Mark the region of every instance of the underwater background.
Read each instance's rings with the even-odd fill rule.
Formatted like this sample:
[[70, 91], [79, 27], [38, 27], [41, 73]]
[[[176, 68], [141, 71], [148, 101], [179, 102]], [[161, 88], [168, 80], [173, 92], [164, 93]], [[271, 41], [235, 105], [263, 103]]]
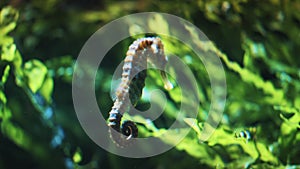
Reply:
[[[106, 0], [102, 1], [90, 0], [83, 1], [75, 0], [0, 0], [0, 158], [0, 169], [89, 169], [93, 168], [130, 169], [138, 168], [148, 169], [223, 168], [300, 168], [300, 14], [300, 0], [210, 0], [164, 1], [152, 0], [124, 1]], [[199, 141], [202, 128], [210, 106], [212, 97], [209, 78], [204, 66], [191, 49], [175, 39], [161, 36], [166, 51], [170, 51], [187, 64], [193, 73], [197, 82], [200, 103], [197, 117], [193, 119], [182, 119], [183, 123], [193, 126], [188, 135], [172, 149], [162, 154], [146, 158], [127, 158], [112, 154], [101, 148], [89, 138], [80, 125], [74, 109], [72, 97], [72, 81], [75, 63], [81, 49], [90, 36], [105, 24], [128, 14], [150, 11], [168, 13], [185, 19], [197, 26], [211, 41], [203, 41], [191, 31], [192, 40], [200, 40], [202, 48], [219, 57], [225, 70], [227, 91], [225, 108], [221, 122], [211, 137], [205, 142]], [[182, 102], [190, 102], [189, 98], [181, 98], [180, 88], [168, 91], [164, 90], [162, 81], [155, 70], [149, 70], [143, 95], [137, 105], [138, 110], [146, 110], [150, 107], [148, 90], [155, 88], [161, 89], [167, 97], [167, 102], [164, 114], [150, 125], [137, 125], [142, 136], [155, 136], [170, 145], [174, 137], [160, 138], [159, 133], [167, 129], [176, 117], [175, 113]], [[106, 55], [97, 73], [95, 85], [95, 92], [99, 106], [106, 119], [113, 104], [111, 88], [113, 72], [126, 55], [127, 48], [137, 37], [125, 39], [113, 47]], [[175, 32], [170, 32], [168, 23], [158, 14], [156, 18], [148, 21], [149, 27], [159, 25], [159, 28], [171, 36]], [[142, 116], [132, 116], [133, 121], [146, 121]], [[129, 24], [130, 30], [135, 30], [135, 26]], [[182, 129], [177, 129], [173, 134], [180, 133]], [[191, 125], [192, 121], [198, 125]]]

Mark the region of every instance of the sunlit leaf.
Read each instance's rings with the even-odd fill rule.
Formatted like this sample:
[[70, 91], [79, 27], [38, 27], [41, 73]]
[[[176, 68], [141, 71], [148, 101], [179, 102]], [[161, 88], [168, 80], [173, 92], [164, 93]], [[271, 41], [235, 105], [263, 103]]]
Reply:
[[[6, 104], [7, 100], [6, 96], [5, 95], [1, 90], [0, 93], [0, 100], [2, 103], [1, 103], [0, 106], [2, 106], [4, 106], [1, 104], [3, 103], [4, 104]], [[0, 107], [0, 111], [2, 108]]]
[[1, 36], [0, 40], [0, 44], [2, 47], [3, 48], [7, 48], [7, 46], [11, 45], [13, 42], [14, 41], [12, 37], [8, 36]]
[[47, 72], [47, 67], [41, 62], [37, 60], [33, 60], [26, 62], [24, 65], [24, 72], [26, 79], [27, 77], [27, 82], [29, 87], [33, 93], [36, 93], [42, 86], [45, 80]]
[[158, 14], [154, 14], [148, 21], [148, 23], [149, 29], [155, 32], [159, 32], [159, 33], [164, 35], [168, 35], [170, 34], [169, 31], [169, 26], [165, 19], [164, 19], [162, 15]]
[[274, 106], [274, 109], [280, 111], [281, 111], [280, 116], [284, 121], [281, 126], [281, 131], [283, 135], [289, 135], [293, 132], [294, 132], [298, 129], [300, 129], [300, 111], [297, 109], [293, 107], [283, 106]]
[[191, 127], [192, 127], [193, 131], [194, 129], [195, 131], [199, 136], [201, 133], [200, 128], [199, 128], [197, 119], [189, 118], [185, 118], [184, 121], [186, 123]]
[[257, 142], [257, 148], [261, 156], [260, 158], [264, 161], [269, 162], [270, 162], [277, 165], [278, 164], [278, 160], [277, 159], [269, 150], [264, 143], [260, 142]]
[[80, 149], [81, 148], [77, 148], [77, 149], [73, 156], [73, 160], [76, 164], [77, 163], [81, 162], [82, 158], [82, 153]]
[[142, 27], [136, 24], [133, 24], [133, 25], [129, 27], [129, 31], [130, 35], [137, 35], [133, 37], [137, 39], [138, 38], [142, 38], [143, 36], [143, 34], [145, 31]]
[[[216, 155], [216, 156], [211, 154], [212, 149], [209, 148], [206, 144], [202, 144], [198, 142], [198, 139], [193, 138], [186, 136], [177, 146], [176, 144], [176, 149], [180, 150], [185, 151], [190, 155], [197, 158], [201, 161], [205, 163], [211, 164], [213, 166], [220, 166], [220, 167], [224, 166], [223, 161], [222, 161], [220, 156]], [[177, 135], [180, 135], [180, 132], [186, 132], [183, 130], [190, 130], [188, 129], [180, 129], [172, 131], [168, 130], [168, 132], [172, 132], [174, 134], [170, 134], [166, 136], [164, 135], [163, 134], [161, 140], [167, 143], [172, 144], [178, 140]]]
[[16, 51], [16, 48], [15, 44], [11, 44], [11, 45], [2, 46], [2, 49], [3, 53], [1, 57], [2, 60], [7, 60], [5, 61], [12, 62], [14, 60]]
[[0, 36], [3, 35], [1, 36], [5, 35], [13, 30], [16, 26], [16, 22], [18, 18], [18, 11], [13, 8], [8, 6], [8, 7], [3, 8], [0, 13]]
[[7, 65], [4, 70], [1, 80], [1, 83], [4, 84], [5, 84], [9, 75], [10, 67], [11, 66]]
[[41, 94], [45, 99], [48, 103], [51, 103], [52, 98], [51, 98], [53, 90], [54, 84], [53, 79], [51, 77], [47, 76], [44, 81], [40, 89], [39, 90]]

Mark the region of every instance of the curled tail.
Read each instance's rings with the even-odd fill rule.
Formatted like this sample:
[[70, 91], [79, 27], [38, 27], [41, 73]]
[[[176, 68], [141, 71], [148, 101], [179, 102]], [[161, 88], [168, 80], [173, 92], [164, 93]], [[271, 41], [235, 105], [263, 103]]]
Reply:
[[122, 126], [121, 124], [122, 114], [120, 113], [116, 110], [112, 110], [110, 113], [109, 120], [109, 130], [110, 136], [115, 143], [120, 147], [124, 147], [127, 146], [132, 143], [133, 140], [130, 138], [136, 138], [138, 135], [138, 129], [134, 122], [127, 120], [122, 123]]

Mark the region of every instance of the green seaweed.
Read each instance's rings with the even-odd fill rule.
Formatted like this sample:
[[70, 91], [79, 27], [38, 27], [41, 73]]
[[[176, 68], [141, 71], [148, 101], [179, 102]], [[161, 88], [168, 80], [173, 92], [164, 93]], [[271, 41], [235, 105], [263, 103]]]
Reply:
[[[200, 0], [186, 2], [176, 1], [107, 1], [90, 3], [49, 0], [41, 2], [37, 0], [23, 1], [4, 1], [0, 2], [1, 9], [0, 18], [0, 149], [0, 168], [74, 168], [233, 168], [299, 168], [300, 144], [300, 95], [300, 63], [298, 58], [300, 41], [300, 27], [299, 1], [287, 1], [269, 0], [265, 1], [229, 0], [225, 1], [221, 0], [206, 1]], [[164, 90], [162, 81], [157, 70], [149, 70], [142, 98], [137, 105], [138, 110], [147, 110], [151, 105], [164, 106], [163, 113], [152, 122], [140, 115], [124, 114], [124, 118], [137, 122], [140, 137], [155, 137], [170, 145], [174, 143], [180, 134], [189, 131], [182, 141], [171, 150], [161, 155], [144, 159], [132, 159], [119, 157], [103, 151], [89, 139], [80, 126], [73, 109], [71, 93], [74, 63], [82, 45], [99, 27], [124, 15], [144, 11], [158, 11], [172, 14], [185, 18], [197, 26], [209, 37], [211, 41], [203, 41], [193, 28], [187, 25], [183, 29], [189, 32], [190, 40], [196, 44], [204, 56], [213, 54], [219, 57], [225, 69], [228, 95], [222, 121], [208, 140], [201, 143], [201, 137], [211, 104], [211, 90], [209, 78], [204, 65], [189, 46], [171, 37], [181, 32], [170, 31], [171, 27], [163, 16], [158, 14], [146, 21], [146, 25], [138, 25], [132, 20], [123, 26], [132, 34], [142, 33], [146, 27], [154, 32], [159, 30], [165, 34], [160, 36], [164, 44], [165, 51], [169, 58], [177, 56], [187, 65], [194, 74], [198, 87], [197, 95], [200, 101], [197, 117], [189, 117], [187, 112], [182, 112], [178, 121], [186, 127], [169, 130], [169, 126], [177, 117], [181, 103], [190, 104], [190, 98], [182, 98], [182, 90], [175, 80], [179, 77], [173, 67], [168, 67], [169, 75], [175, 89], [168, 91]], [[110, 60], [105, 60], [97, 73], [95, 85], [97, 100], [104, 117], [106, 118], [113, 102], [110, 96], [112, 75], [117, 63], [123, 60], [129, 45], [137, 38], [147, 36], [140, 34], [118, 43], [107, 55]], [[58, 135], [64, 135], [64, 139], [54, 147], [52, 142]], [[152, 89], [160, 89], [165, 97], [159, 95], [151, 96]], [[167, 131], [173, 133], [166, 137], [163, 133]], [[90, 71], [87, 66], [84, 71]]]

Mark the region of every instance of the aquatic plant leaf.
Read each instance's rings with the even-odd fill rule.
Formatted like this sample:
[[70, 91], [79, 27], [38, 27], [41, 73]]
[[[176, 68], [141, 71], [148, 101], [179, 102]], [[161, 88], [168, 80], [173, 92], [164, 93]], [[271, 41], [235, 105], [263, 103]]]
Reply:
[[2, 85], [6, 83], [7, 80], [9, 75], [10, 67], [11, 66], [7, 65], [4, 70], [1, 80]]
[[297, 109], [293, 107], [285, 106], [274, 106], [274, 109], [280, 111], [281, 111], [280, 116], [281, 119], [283, 119], [283, 122], [281, 126], [281, 133], [284, 135], [291, 135], [292, 133], [297, 131], [297, 129], [300, 129], [300, 111]]
[[47, 68], [41, 61], [37, 60], [30, 60], [24, 64], [24, 74], [27, 80], [28, 85], [32, 92], [35, 93], [41, 88], [43, 84], [46, 77], [47, 72]]
[[51, 98], [53, 90], [54, 85], [53, 78], [48, 75], [49, 76], [46, 76], [44, 81], [40, 89], [39, 90], [41, 94], [45, 99], [47, 103], [51, 103], [52, 98]]
[[129, 31], [130, 35], [131, 35], [136, 39], [145, 37], [143, 35], [143, 32], [145, 32], [144, 28], [143, 28], [137, 24], [133, 24], [129, 27]]
[[2, 10], [0, 12], [0, 36], [6, 35], [7, 34], [13, 30], [14, 30], [17, 24], [18, 17], [19, 15], [17, 10], [9, 6], [2, 8]]
[[[3, 45], [2, 48], [3, 53], [1, 57], [1, 59], [6, 61], [11, 62], [15, 59], [16, 48], [15, 44], [5, 44], [7, 45]], [[9, 41], [13, 39], [8, 39]]]
[[[211, 154], [213, 150], [207, 145], [205, 144], [199, 143], [198, 139], [196, 139], [192, 137], [186, 136], [180, 143], [176, 145], [176, 149], [187, 152], [190, 155], [200, 160], [201, 162], [206, 163], [212, 166], [217, 166], [224, 167], [224, 164], [220, 156]], [[170, 132], [174, 134], [162, 135], [160, 134], [165, 132], [165, 129], [159, 129], [154, 136], [161, 138], [161, 140], [168, 144], [172, 144], [178, 140], [177, 136], [182, 132], [186, 132], [186, 130], [191, 130], [188, 128], [184, 128], [182, 129], [170, 130], [169, 128], [168, 132]]]
[[269, 162], [273, 164], [278, 165], [278, 159], [273, 155], [275, 154], [272, 154], [268, 148], [265, 144], [266, 143], [260, 142], [256, 142], [256, 145], [258, 150], [260, 154], [260, 159], [266, 162]]
[[72, 158], [75, 163], [78, 163], [82, 161], [82, 153], [80, 148], [77, 148], [76, 152], [74, 153], [73, 158]]
[[251, 157], [255, 159], [259, 157], [259, 152], [257, 152], [255, 146], [255, 142], [251, 141], [247, 141], [247, 142], [242, 138], [237, 138], [234, 136], [234, 132], [229, 129], [225, 126], [219, 126], [221, 127], [217, 128], [211, 137], [208, 141], [208, 145], [213, 146], [220, 144], [224, 146], [237, 145], [241, 146], [241, 147], [245, 153], [249, 154]]
[[184, 122], [187, 123], [191, 128], [192, 126], [193, 131], [194, 129], [195, 131], [199, 136], [201, 133], [200, 128], [199, 128], [197, 119], [189, 118], [184, 118]]
[[[22, 128], [18, 127], [11, 122], [10, 120], [6, 119], [2, 121], [1, 126], [1, 130], [3, 134], [12, 140], [13, 140], [14, 143], [21, 147], [28, 148], [31, 146], [30, 143], [30, 138], [25, 132]], [[8, 109], [5, 110], [8, 111]]]
[[[223, 53], [211, 42], [205, 42], [201, 41], [195, 33], [192, 33], [193, 29], [189, 27], [187, 27], [188, 29], [194, 37], [195, 38], [195, 42], [199, 47], [205, 51], [210, 51], [214, 52], [217, 56], [221, 58], [228, 68], [234, 71], [239, 74], [242, 80], [247, 83], [253, 84], [257, 89], [261, 89], [265, 94], [266, 95], [265, 100], [270, 103], [273, 104], [280, 104], [288, 102], [286, 101], [284, 97], [284, 91], [280, 89], [275, 88], [275, 87], [271, 81], [266, 81], [260, 76], [245, 68], [243, 68], [237, 63], [228, 59], [227, 55]], [[272, 95], [270, 96], [267, 95]]]
[[154, 14], [152, 18], [149, 18], [148, 23], [148, 25], [149, 29], [155, 32], [160, 32], [160, 34], [167, 35], [171, 34], [169, 32], [169, 26], [165, 19], [164, 19], [162, 15], [158, 14]]

